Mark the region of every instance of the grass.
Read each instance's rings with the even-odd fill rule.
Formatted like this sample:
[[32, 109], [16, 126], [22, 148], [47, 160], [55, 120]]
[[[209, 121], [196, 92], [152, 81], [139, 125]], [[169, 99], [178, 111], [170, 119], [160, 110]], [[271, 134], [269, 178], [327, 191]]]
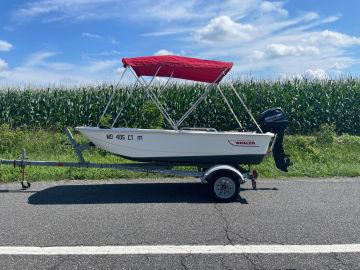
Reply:
[[[267, 157], [263, 163], [253, 167], [259, 171], [260, 178], [274, 178], [297, 177], [310, 176], [308, 177], [360, 176], [360, 136], [352, 136], [348, 135], [336, 136], [330, 132], [323, 131], [313, 136], [304, 136], [294, 135], [286, 136], [285, 141], [285, 148], [287, 153], [290, 154], [294, 164], [288, 173], [283, 173], [276, 169], [272, 157]], [[77, 158], [72, 149], [65, 134], [65, 133], [47, 131], [41, 130], [31, 131], [18, 129], [14, 130], [5, 125], [0, 127], [0, 158], [7, 159], [18, 159], [22, 148], [26, 148], [30, 159], [34, 160], [77, 161]], [[100, 179], [146, 177], [154, 177], [154, 174], [139, 173], [124, 171], [104, 169], [83, 169], [48, 167], [27, 167], [26, 172], [27, 180], [34, 181], [72, 179]], [[96, 148], [92, 148], [83, 154], [88, 161], [102, 163], [119, 163], [130, 162], [118, 157], [114, 156]], [[18, 181], [20, 177], [19, 169], [8, 165], [0, 165], [0, 182], [5, 182]], [[81, 135], [75, 134], [78, 141], [85, 141]]]
[[331, 177], [342, 176], [351, 177], [360, 176], [360, 136], [352, 136], [348, 135], [336, 136], [333, 138], [333, 142], [325, 142], [319, 141], [319, 138], [315, 136], [308, 136], [290, 135], [285, 140], [285, 151], [292, 156], [291, 157], [294, 164], [290, 168], [288, 173], [283, 173], [277, 170], [271, 157], [266, 158], [266, 161], [256, 166], [261, 177], [268, 178], [303, 177]]

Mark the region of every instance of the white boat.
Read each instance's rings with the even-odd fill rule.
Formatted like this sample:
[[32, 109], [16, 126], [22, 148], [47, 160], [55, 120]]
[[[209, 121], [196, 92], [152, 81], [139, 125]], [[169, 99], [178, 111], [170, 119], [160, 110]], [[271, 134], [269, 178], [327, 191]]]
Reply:
[[[246, 164], [257, 164], [261, 162], [266, 154], [275, 146], [278, 150], [277, 166], [285, 171], [289, 165], [284, 154], [282, 146], [282, 137], [287, 121], [282, 111], [278, 109], [267, 111], [262, 120], [263, 128], [258, 124], [233, 86], [229, 83], [235, 95], [243, 106], [257, 127], [258, 132], [217, 131], [213, 129], [181, 129], [181, 125], [188, 116], [207, 95], [212, 87], [216, 87], [224, 99], [227, 106], [241, 129], [243, 128], [240, 122], [218, 84], [232, 67], [234, 63], [204, 60], [179, 56], [151, 56], [149, 57], [123, 58], [125, 70], [123, 76], [127, 70], [131, 71], [139, 83], [143, 85], [149, 97], [156, 105], [173, 130], [155, 129], [120, 128], [113, 127], [121, 113], [119, 112], [110, 128], [90, 127], [77, 127], [76, 129], [87, 137], [96, 146], [109, 152], [133, 160], [151, 162], [162, 162], [194, 164], [229, 164], [233, 165]], [[172, 78], [185, 79], [209, 84], [201, 96], [177, 122], [173, 120], [157, 98], [150, 86], [155, 77], [169, 77], [168, 82]], [[277, 131], [282, 132], [280, 144], [275, 138]], [[113, 93], [101, 117], [104, 116], [114, 95]], [[153, 76], [148, 84], [142, 76]], [[264, 128], [275, 132], [265, 132]]]
[[198, 164], [208, 163], [215, 164], [256, 164], [260, 163], [266, 154], [274, 134], [272, 133], [259, 134], [251, 132], [228, 132], [185, 130], [167, 130], [145, 129], [123, 128], [102, 129], [97, 127], [79, 127], [76, 129], [83, 134], [98, 147], [114, 154], [125, 157], [129, 159], [141, 161], [161, 161]]

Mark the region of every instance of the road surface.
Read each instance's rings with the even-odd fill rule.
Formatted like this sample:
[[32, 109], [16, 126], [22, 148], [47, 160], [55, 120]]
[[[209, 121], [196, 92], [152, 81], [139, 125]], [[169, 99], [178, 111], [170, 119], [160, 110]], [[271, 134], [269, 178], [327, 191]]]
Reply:
[[69, 181], [32, 183], [30, 190], [22, 191], [19, 184], [0, 184], [0, 269], [360, 269], [360, 178], [328, 179], [265, 180], [258, 182], [258, 190], [253, 191], [250, 183], [243, 184], [238, 201], [227, 204], [215, 203], [209, 199], [205, 186], [192, 179], [141, 179], [109, 181]]

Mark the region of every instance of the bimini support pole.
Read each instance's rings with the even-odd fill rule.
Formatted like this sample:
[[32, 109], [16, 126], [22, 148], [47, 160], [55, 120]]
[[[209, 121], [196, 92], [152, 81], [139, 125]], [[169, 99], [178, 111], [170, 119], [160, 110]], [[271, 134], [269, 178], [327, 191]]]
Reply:
[[[121, 114], [122, 113], [125, 106], [127, 102], [132, 94], [131, 92], [127, 97], [125, 101], [123, 106], [120, 109], [118, 113], [111, 126], [111, 128], [113, 128]], [[136, 80], [135, 84], [133, 88], [136, 89], [136, 88], [139, 83], [142, 87], [143, 84], [142, 83], [130, 67], [129, 69], [136, 79]]]
[[220, 78], [226, 74], [225, 71], [229, 68], [225, 68], [217, 78], [211, 84], [207, 85], [205, 92], [201, 95], [199, 99], [195, 102], [181, 118], [177, 121], [176, 125], [179, 127], [182, 122], [193, 112], [200, 103], [201, 102], [207, 97], [210, 91], [212, 86], [216, 84], [216, 83]]
[[228, 100], [219, 86], [218, 84], [217, 88], [220, 93], [222, 96], [229, 109], [234, 117], [236, 121], [242, 130], [242, 128], [243, 128], [238, 118], [232, 108], [229, 102], [228, 101]]
[[248, 108], [243, 100], [237, 92], [235, 88], [231, 82], [230, 81], [230, 86], [237, 97], [246, 111], [248, 113], [252, 120], [255, 124], [260, 132], [263, 133], [263, 131], [262, 130], [253, 116], [251, 112]]
[[213, 84], [209, 84], [211, 85], [207, 85], [206, 90], [200, 97], [188, 110], [177, 122], [177, 126], [180, 126], [183, 121], [193, 112], [196, 108], [208, 95], [211, 89], [211, 86], [213, 86]]
[[[172, 127], [175, 131], [176, 130], [178, 129], [176, 124], [165, 109], [157, 98], [155, 94], [151, 91], [150, 87], [153, 81], [157, 75], [161, 68], [161, 66], [160, 65], [155, 74], [152, 78], [149, 83], [145, 83], [147, 82], [141, 77], [138, 77], [134, 71], [130, 68], [130, 70], [134, 76], [141, 85], [145, 87], [145, 90], [149, 97], [157, 107], [168, 122]], [[142, 81], [140, 80], [141, 78], [142, 80]]]
[[[118, 113], [111, 126], [111, 128], [113, 128], [117, 121], [123, 111], [124, 108], [130, 97], [134, 91], [133, 89], [128, 95], [125, 100], [123, 105], [120, 109]], [[137, 85], [142, 83], [137, 79], [139, 78], [136, 78], [137, 80], [134, 85], [133, 88], [134, 89], [136, 89]], [[131, 71], [131, 68], [130, 69]]]
[[128, 96], [127, 96], [123, 106], [121, 107], [118, 113], [111, 126], [111, 128], [113, 128], [121, 114], [125, 106], [124, 106], [127, 102], [129, 99], [131, 95], [132, 94], [128, 94]]
[[[114, 97], [116, 92], [116, 88], [114, 89], [113, 87], [113, 92], [103, 112], [98, 122], [97, 126], [98, 128], [101, 120], [104, 116], [110, 104]], [[126, 67], [121, 76], [119, 81], [118, 82], [116, 86], [118, 86], [120, 82], [123, 78], [128, 68], [129, 67]]]
[[159, 89], [159, 90], [164, 89], [172, 78], [173, 74], [174, 74], [174, 70], [173, 70], [170, 76], [164, 85], [160, 86]]

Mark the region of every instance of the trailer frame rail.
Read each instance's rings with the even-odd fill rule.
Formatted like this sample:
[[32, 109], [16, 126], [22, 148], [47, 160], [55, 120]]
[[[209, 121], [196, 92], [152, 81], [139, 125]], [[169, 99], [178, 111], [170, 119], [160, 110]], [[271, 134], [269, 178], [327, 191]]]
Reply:
[[[70, 130], [66, 129], [65, 131], [72, 147], [79, 160], [78, 162], [45, 161], [41, 161], [29, 160], [26, 149], [23, 149], [20, 156], [20, 159], [0, 159], [0, 164], [9, 165], [20, 168], [22, 189], [27, 189], [31, 186], [30, 182], [25, 179], [27, 166], [59, 167], [78, 168], [89, 168], [106, 169], [125, 170], [146, 173], [157, 173], [172, 176], [191, 177], [200, 178], [202, 183], [206, 183], [206, 172], [209, 166], [204, 164], [198, 164], [198, 170], [188, 170], [172, 169], [176, 166], [196, 166], [192, 164], [182, 163], [150, 162], [134, 163], [97, 163], [87, 162], [83, 156], [83, 152], [93, 146], [89, 143], [85, 144], [78, 143], [74, 138]], [[245, 183], [245, 178], [251, 179], [253, 188], [256, 189], [256, 184], [257, 172], [255, 171], [246, 170], [238, 166], [233, 166], [242, 175], [241, 184]], [[228, 167], [233, 165], [224, 165]]]

